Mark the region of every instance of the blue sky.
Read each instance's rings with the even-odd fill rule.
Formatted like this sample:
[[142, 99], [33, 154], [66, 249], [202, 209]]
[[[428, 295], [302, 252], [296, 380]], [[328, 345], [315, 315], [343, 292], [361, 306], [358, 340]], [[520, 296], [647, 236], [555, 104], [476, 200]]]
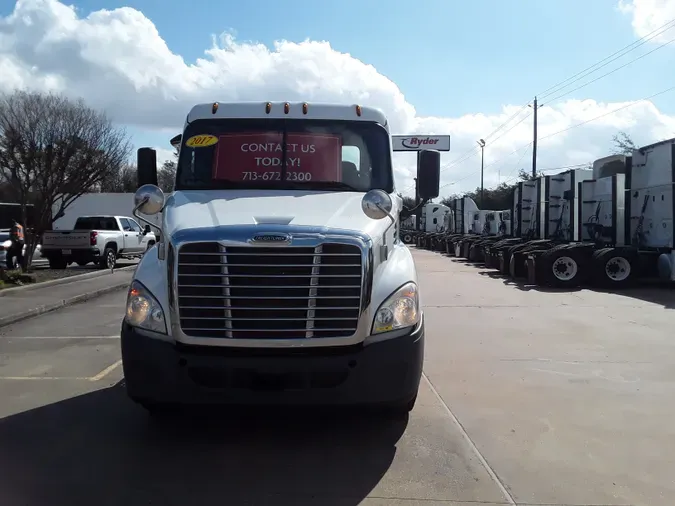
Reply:
[[[469, 113], [495, 114], [504, 103], [518, 104], [636, 40], [629, 18], [618, 10], [616, 0], [514, 0], [509, 2], [496, 0], [426, 0], [417, 2], [400, 0], [343, 0], [336, 2], [301, 0], [257, 0], [252, 2], [216, 1], [186, 2], [182, 1], [130, 0], [126, 2], [86, 0], [75, 2], [81, 16], [103, 8], [112, 9], [124, 5], [139, 9], [152, 20], [172, 51], [183, 56], [188, 63], [200, 57], [211, 43], [211, 35], [233, 30], [239, 41], [256, 41], [271, 46], [275, 40], [328, 40], [336, 50], [347, 53], [374, 66], [398, 85], [420, 115], [457, 116]], [[659, 51], [627, 70], [571, 94], [570, 98], [592, 98], [603, 101], [624, 101], [649, 95], [672, 84], [672, 51]], [[667, 114], [675, 111], [673, 95], [658, 98], [658, 106]], [[131, 128], [135, 136], [151, 142], [155, 137]]]
[[[376, 68], [395, 82], [421, 115], [458, 116], [467, 113], [498, 111], [503, 103], [524, 103], [537, 93], [583, 69], [635, 40], [629, 17], [618, 11], [616, 0], [474, 0], [470, 1], [444, 0], [406, 1], [400, 0], [345, 0], [330, 2], [304, 0], [204, 1], [197, 2], [145, 0], [124, 1], [74, 1], [82, 16], [94, 10], [129, 6], [140, 10], [153, 21], [172, 51], [183, 56], [188, 63], [198, 58], [211, 43], [211, 35], [233, 30], [238, 40], [258, 41], [271, 46], [275, 40], [328, 40], [336, 50], [349, 53]], [[571, 95], [575, 98], [592, 98], [605, 101], [621, 101], [649, 95], [672, 82], [672, 52], [659, 51], [614, 78], [604, 79]], [[665, 112], [675, 112], [675, 100], [662, 97], [658, 102]]]
[[[81, 0], [74, 3], [80, 20], [101, 9], [134, 8], [150, 19], [170, 51], [182, 57], [188, 65], [205, 56], [214, 36], [230, 31], [239, 43], [259, 42], [272, 49], [274, 41], [328, 40], [335, 51], [346, 53], [374, 67], [399, 87], [406, 101], [379, 76], [370, 75], [365, 67], [346, 69], [343, 86], [332, 86], [328, 98], [351, 101], [363, 91], [402, 126], [453, 134], [453, 151], [445, 156], [453, 160], [504, 121], [503, 106], [523, 104], [541, 92], [637, 40], [630, 15], [620, 12], [617, 0], [426, 0], [417, 2], [397, 0], [345, 0], [330, 3], [305, 0], [204, 1], [198, 2], [144, 0], [112, 1]], [[194, 100], [227, 100], [246, 88], [255, 99], [264, 100], [270, 91], [301, 100], [294, 71], [301, 75], [307, 49], [287, 48], [278, 61], [290, 61], [293, 68], [286, 73], [274, 59], [281, 55], [253, 55], [250, 69], [241, 57], [228, 59], [192, 74], [163, 51], [161, 39], [139, 33], [139, 26], [149, 30], [138, 15], [109, 17], [107, 26], [99, 18], [91, 24], [73, 29], [68, 14], [54, 7], [54, 0], [22, 0], [29, 25], [15, 19], [10, 29], [16, 41], [15, 50], [25, 69], [35, 69], [49, 60], [50, 37], [66, 35], [58, 51], [62, 89], [97, 103], [110, 96], [107, 106], [114, 114], [123, 111], [131, 124], [139, 124], [139, 113], [157, 116], [156, 124], [178, 131], [182, 125], [174, 119], [183, 117]], [[540, 131], [558, 132], [609, 110], [611, 121], [596, 122], [539, 146], [543, 166], [582, 163], [607, 154], [612, 134], [625, 127], [646, 143], [675, 133], [675, 91], [653, 99], [659, 111], [634, 106], [625, 118], [612, 114], [613, 103], [639, 99], [674, 85], [672, 67], [675, 43], [565, 97], [597, 101], [590, 106], [559, 103], [540, 112]], [[515, 149], [531, 140], [531, 118], [486, 152], [489, 160], [502, 159], [507, 166], [494, 165], [491, 172], [512, 172], [528, 155]], [[312, 86], [322, 89], [340, 80], [342, 69], [333, 56], [317, 51], [312, 62], [320, 74], [310, 77]], [[130, 126], [135, 145], [167, 146], [174, 130], [161, 132]], [[571, 87], [577, 86], [656, 47], [650, 43]], [[449, 180], [475, 170], [476, 159], [472, 158], [446, 173]], [[185, 81], [204, 72], [220, 74], [206, 83]], [[16, 2], [0, 0], [0, 16], [11, 14]], [[142, 89], [144, 79], [156, 79], [157, 72], [168, 81]], [[262, 82], [254, 82], [256, 65], [270, 69]], [[234, 83], [240, 90], [219, 89], [219, 82]], [[23, 78], [24, 86], [37, 82], [32, 78]], [[180, 111], [167, 120], [166, 110]], [[334, 59], [324, 64], [322, 57]]]

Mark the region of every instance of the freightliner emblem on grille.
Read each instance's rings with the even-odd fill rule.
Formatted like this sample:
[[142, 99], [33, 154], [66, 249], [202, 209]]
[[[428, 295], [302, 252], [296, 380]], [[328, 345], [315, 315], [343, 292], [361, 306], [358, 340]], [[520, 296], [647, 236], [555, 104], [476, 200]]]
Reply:
[[289, 234], [277, 233], [262, 233], [254, 235], [249, 242], [254, 243], [279, 244], [289, 244], [291, 241], [291, 237]]

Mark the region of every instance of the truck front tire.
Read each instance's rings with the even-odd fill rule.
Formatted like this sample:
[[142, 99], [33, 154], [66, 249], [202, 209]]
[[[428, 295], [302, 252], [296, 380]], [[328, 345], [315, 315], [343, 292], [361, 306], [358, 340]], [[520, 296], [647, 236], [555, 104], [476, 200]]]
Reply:
[[99, 261], [98, 266], [102, 269], [108, 269], [113, 270], [116, 264], [117, 255], [114, 249], [110, 247], [106, 247]]

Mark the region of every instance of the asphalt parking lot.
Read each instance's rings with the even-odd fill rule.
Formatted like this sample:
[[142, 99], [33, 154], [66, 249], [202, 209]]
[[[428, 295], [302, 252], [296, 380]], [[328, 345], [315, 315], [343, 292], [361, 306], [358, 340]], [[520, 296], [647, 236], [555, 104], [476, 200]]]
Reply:
[[159, 426], [125, 398], [117, 335], [126, 293], [119, 292], [0, 329], [0, 504], [33, 506], [53, 504], [140, 505], [230, 504], [411, 506], [416, 505], [672, 505], [675, 497], [675, 382], [674, 305], [666, 295], [651, 298], [591, 292], [555, 293], [521, 289], [472, 266], [425, 251], [416, 251], [427, 324], [425, 376], [417, 405], [407, 422], [387, 423], [354, 415], [284, 414], [271, 411], [243, 417], [232, 413], [202, 414]]

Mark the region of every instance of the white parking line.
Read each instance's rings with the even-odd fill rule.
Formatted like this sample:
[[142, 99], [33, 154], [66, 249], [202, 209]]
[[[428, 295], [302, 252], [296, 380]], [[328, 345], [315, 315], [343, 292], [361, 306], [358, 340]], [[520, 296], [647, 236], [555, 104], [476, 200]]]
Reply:
[[514, 499], [485, 458], [481, 453], [460, 422], [446, 403], [441, 396], [425, 373], [423, 373], [423, 378], [426, 382], [435, 396], [458, 429], [495, 484], [499, 489], [509, 505], [518, 506]]
[[120, 339], [120, 335], [98, 336], [32, 336], [0, 335], [0, 339], [11, 339], [20, 340], [25, 339], [29, 340], [42, 339], [69, 340], [80, 339], [84, 340], [103, 339]]
[[95, 382], [93, 381], [98, 381], [102, 379], [122, 364], [122, 360], [118, 360], [94, 376], [90, 377], [89, 381]]
[[0, 376], [0, 380], [19, 381], [25, 381], [48, 380], [52, 381], [59, 380], [89, 380], [92, 378], [84, 377], [62, 377], [40, 376]]

